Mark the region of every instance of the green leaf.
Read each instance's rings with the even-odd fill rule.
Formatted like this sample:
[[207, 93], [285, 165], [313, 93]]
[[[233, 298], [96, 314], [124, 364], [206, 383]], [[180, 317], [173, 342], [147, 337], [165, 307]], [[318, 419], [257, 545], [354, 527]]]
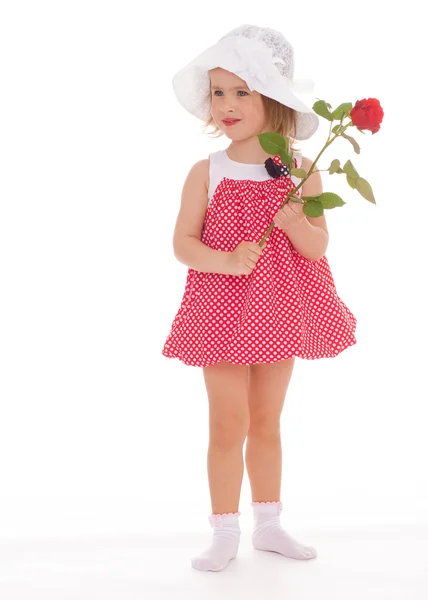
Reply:
[[329, 174], [333, 174], [337, 172], [340, 168], [340, 163], [339, 159], [334, 159], [331, 163], [330, 167], [329, 168]]
[[281, 162], [285, 165], [290, 165], [290, 167], [294, 167], [294, 164], [293, 155], [288, 153], [282, 149], [279, 149], [278, 153], [281, 159]]
[[317, 198], [322, 204], [324, 208], [329, 209], [336, 207], [344, 206], [345, 203], [340, 196], [334, 193], [330, 192], [324, 192]]
[[347, 126], [346, 124], [344, 125], [338, 124], [332, 128], [332, 132], [340, 136], [345, 135], [342, 133], [346, 130]]
[[359, 175], [355, 168], [350, 160], [348, 160], [345, 164], [343, 168], [343, 169], [348, 176], [355, 179], [359, 177]]
[[353, 106], [352, 103], [342, 103], [333, 111], [332, 116], [334, 120], [340, 120], [346, 115], [348, 115]]
[[327, 103], [323, 100], [317, 100], [319, 101], [315, 102], [312, 108], [315, 113], [322, 117], [328, 119], [326, 120], [332, 121], [334, 120], [332, 114], [330, 113], [329, 106], [331, 109], [331, 105]]
[[363, 178], [359, 177], [356, 181], [356, 188], [363, 197], [367, 200], [374, 204], [376, 204], [372, 189], [368, 181]]
[[268, 153], [272, 155], [279, 155], [281, 150], [287, 150], [287, 143], [284, 137], [277, 133], [273, 132], [266, 132], [258, 135], [259, 141], [262, 148]]
[[352, 189], [354, 189], [356, 188], [356, 184], [357, 178], [350, 177], [349, 175], [346, 175], [346, 178], [348, 183]]
[[290, 174], [302, 179], [305, 177], [306, 177], [307, 173], [304, 169], [300, 168], [292, 168], [290, 172]]
[[348, 135], [344, 133], [341, 133], [342, 137], [348, 140], [353, 145], [354, 151], [358, 154], [360, 154], [360, 147], [359, 145], [353, 137]]
[[303, 206], [303, 211], [307, 216], [312, 217], [318, 217], [322, 215], [324, 211], [322, 203], [316, 200], [308, 200]]

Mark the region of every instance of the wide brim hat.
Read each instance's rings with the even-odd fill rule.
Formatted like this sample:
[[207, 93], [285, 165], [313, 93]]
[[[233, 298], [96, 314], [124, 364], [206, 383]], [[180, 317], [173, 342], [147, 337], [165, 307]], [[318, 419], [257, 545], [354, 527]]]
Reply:
[[319, 116], [300, 99], [296, 93], [312, 93], [315, 82], [311, 79], [293, 79], [294, 69], [294, 51], [291, 45], [280, 32], [269, 28], [263, 28], [251, 25], [243, 25], [228, 33], [215, 44], [200, 54], [172, 77], [173, 89], [180, 104], [194, 116], [206, 122], [210, 119], [211, 113], [210, 82], [209, 71], [219, 67], [233, 73], [245, 81], [251, 91], [256, 91], [296, 111], [296, 128], [295, 139], [300, 140], [309, 139], [319, 127]]

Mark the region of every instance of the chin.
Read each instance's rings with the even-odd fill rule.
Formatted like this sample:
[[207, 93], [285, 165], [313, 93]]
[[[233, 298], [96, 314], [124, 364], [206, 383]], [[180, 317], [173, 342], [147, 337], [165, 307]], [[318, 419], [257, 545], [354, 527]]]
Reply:
[[236, 140], [237, 138], [237, 136], [235, 135], [233, 135], [233, 133], [227, 129], [222, 129], [221, 131], [223, 132], [225, 136], [232, 139], [232, 138]]
[[222, 130], [225, 135], [229, 138], [236, 140], [236, 141], [246, 139], [247, 135], [244, 133], [237, 133], [231, 130], [231, 128], [223, 128]]

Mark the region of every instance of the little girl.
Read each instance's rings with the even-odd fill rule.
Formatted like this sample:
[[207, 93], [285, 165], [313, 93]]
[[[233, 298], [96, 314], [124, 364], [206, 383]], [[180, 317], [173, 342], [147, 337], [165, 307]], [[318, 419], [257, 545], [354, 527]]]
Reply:
[[[294, 559], [316, 558], [316, 550], [293, 539], [280, 524], [282, 455], [279, 419], [296, 358], [311, 359], [333, 357], [355, 343], [356, 319], [339, 297], [325, 253], [329, 238], [325, 217], [307, 218], [300, 203], [289, 201], [281, 210], [286, 194], [300, 182], [279, 160], [263, 150], [257, 135], [272, 130], [293, 141], [311, 138], [319, 124], [318, 116], [293, 93], [294, 50], [282, 34], [272, 29], [246, 25], [233, 30], [176, 74], [172, 83], [178, 99], [185, 109], [231, 140], [228, 147], [193, 165], [183, 187], [181, 206], [174, 233], [174, 252], [177, 259], [189, 267], [183, 298], [162, 351], [163, 356], [180, 359], [184, 364], [202, 367], [209, 403], [209, 444], [207, 465], [212, 507], [209, 521], [213, 529], [212, 544], [191, 562], [194, 569], [220, 572], [237, 554], [240, 538], [239, 505], [243, 471], [243, 444], [246, 439], [245, 460], [251, 486], [254, 517], [253, 546], [259, 550], [272, 551]], [[316, 170], [297, 193], [296, 197], [322, 194], [321, 174]], [[293, 165], [308, 171], [313, 161], [296, 154]], [[261, 248], [258, 244], [273, 221], [275, 225]]]

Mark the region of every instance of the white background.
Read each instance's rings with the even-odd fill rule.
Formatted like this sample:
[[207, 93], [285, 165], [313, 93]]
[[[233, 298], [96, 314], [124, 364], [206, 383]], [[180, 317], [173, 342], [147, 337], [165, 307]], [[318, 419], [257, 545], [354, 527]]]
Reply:
[[[193, 163], [228, 145], [228, 139], [213, 139], [202, 132], [202, 123], [186, 112], [176, 100], [170, 80], [177, 71], [231, 29], [246, 22], [280, 29], [293, 45], [296, 53], [295, 78], [312, 77], [316, 83], [314, 96], [304, 100], [312, 106], [316, 97], [335, 105], [370, 97], [378, 98], [386, 114], [378, 134], [353, 132], [362, 149], [358, 156], [346, 140], [337, 140], [318, 163], [325, 170], [333, 158], [351, 161], [372, 186], [377, 204], [370, 204], [340, 176], [323, 173], [324, 189], [341, 194], [347, 205], [327, 212], [330, 241], [327, 254], [339, 294], [357, 318], [357, 344], [334, 359], [297, 360], [282, 416], [284, 517], [296, 528], [428, 523], [426, 343], [427, 336], [425, 135], [426, 131], [424, 83], [417, 66], [422, 57], [423, 24], [412, 1], [399, 9], [389, 4], [360, 1], [356, 7], [287, 2], [272, 8], [255, 2], [246, 8], [226, 2], [204, 3], [82, 2], [1, 2], [0, 16], [0, 536], [2, 540], [42, 536], [206, 530], [210, 504], [206, 466], [208, 435], [208, 406], [202, 370], [160, 355], [182, 297], [188, 268], [173, 257], [172, 238], [183, 182]], [[303, 154], [313, 159], [326, 141], [329, 124], [322, 119], [318, 132], [301, 146]], [[240, 509], [250, 524], [250, 489], [245, 471]]]

